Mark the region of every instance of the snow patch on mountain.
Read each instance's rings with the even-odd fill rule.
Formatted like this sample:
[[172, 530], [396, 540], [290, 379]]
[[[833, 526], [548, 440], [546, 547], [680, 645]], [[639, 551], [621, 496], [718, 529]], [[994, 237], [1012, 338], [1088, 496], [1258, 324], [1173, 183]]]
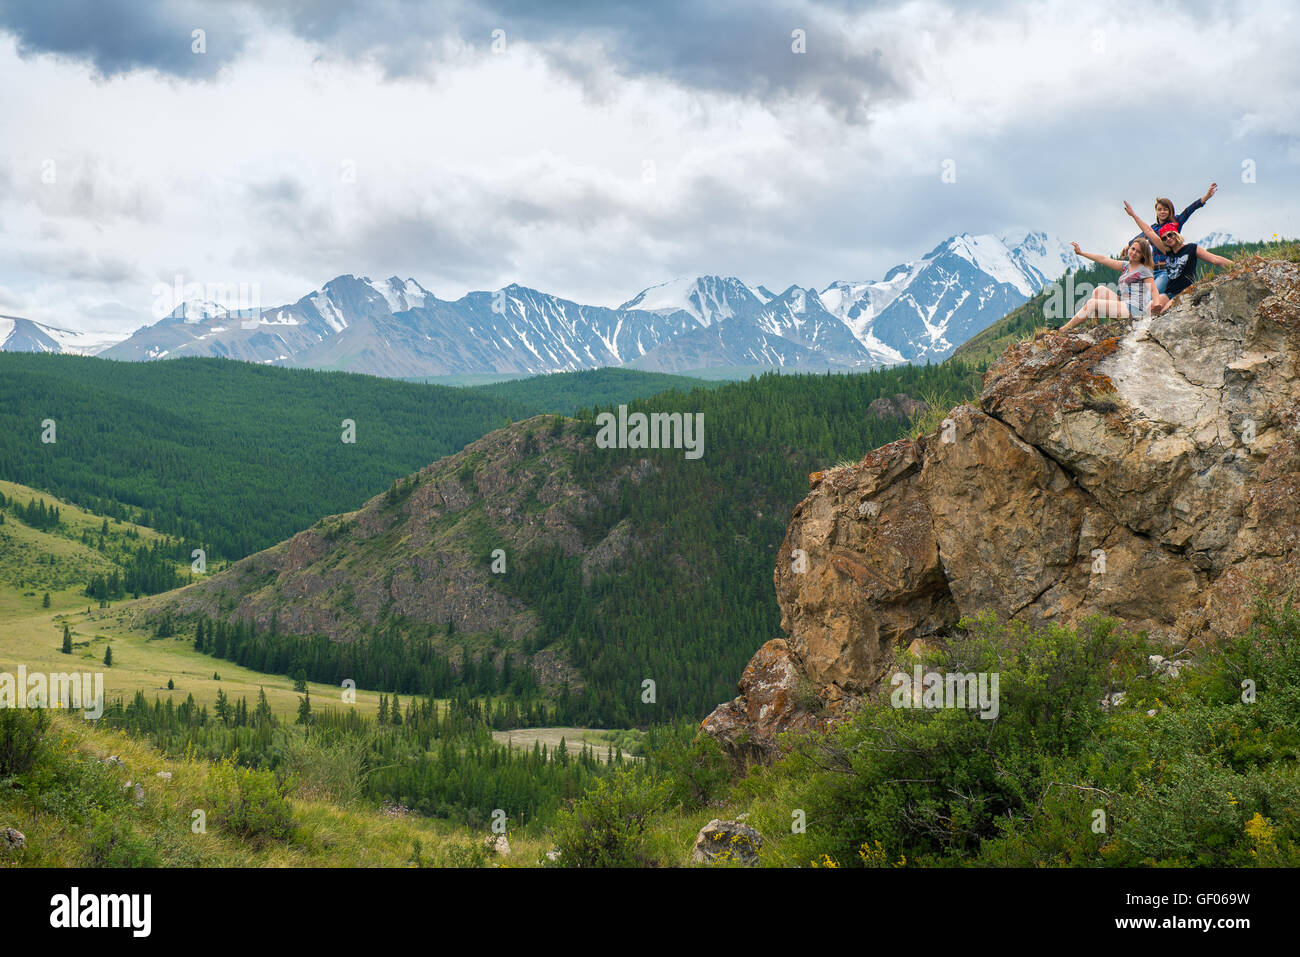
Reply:
[[1191, 239], [1184, 235], [1185, 240], [1194, 242], [1208, 249], [1220, 246], [1236, 244], [1243, 242], [1230, 233], [1220, 230], [1216, 230], [1196, 239]]
[[391, 312], [397, 313], [422, 306], [430, 294], [413, 279], [402, 280], [394, 276], [382, 282], [371, 281], [368, 277], [362, 279], [384, 298]]
[[678, 278], [647, 288], [617, 308], [621, 310], [637, 309], [666, 315], [679, 311], [689, 313], [702, 327], [728, 319], [756, 304], [764, 304], [771, 298], [733, 277], [711, 276], [692, 278]]

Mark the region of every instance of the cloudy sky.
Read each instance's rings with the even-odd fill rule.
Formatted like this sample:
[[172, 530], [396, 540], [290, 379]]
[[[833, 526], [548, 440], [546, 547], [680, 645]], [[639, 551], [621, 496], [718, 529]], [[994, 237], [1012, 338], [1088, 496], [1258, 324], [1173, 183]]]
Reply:
[[413, 277], [443, 299], [517, 282], [584, 302], [617, 305], [644, 287], [676, 276], [721, 273], [775, 288], [874, 278], [957, 232], [1017, 234], [1036, 228], [1109, 252], [1129, 234], [1122, 200], [1149, 211], [1155, 195], [1170, 195], [1181, 208], [1217, 179], [1221, 192], [1188, 226], [1190, 238], [1220, 228], [1244, 238], [1300, 235], [1300, 59], [1294, 55], [1300, 19], [1289, 2], [1004, 3], [683, 2], [539, 4], [500, 0], [428, 3], [387, 0], [266, 1], [0, 0], [0, 311], [68, 328], [126, 332], [148, 322], [157, 282], [259, 283], [264, 306], [293, 301], [338, 274]]

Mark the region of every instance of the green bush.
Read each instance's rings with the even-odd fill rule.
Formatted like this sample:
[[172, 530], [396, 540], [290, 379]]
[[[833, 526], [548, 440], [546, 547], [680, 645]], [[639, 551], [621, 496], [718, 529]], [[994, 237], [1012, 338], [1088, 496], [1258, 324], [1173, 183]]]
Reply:
[[717, 741], [708, 735], [699, 734], [694, 722], [683, 722], [658, 730], [650, 740], [649, 760], [655, 772], [663, 775], [667, 789], [667, 799], [670, 804], [679, 804], [689, 807], [701, 807], [722, 798], [730, 788], [731, 768], [730, 763]]
[[302, 797], [327, 800], [344, 807], [352, 807], [360, 799], [366, 772], [366, 757], [369, 745], [367, 738], [317, 733], [305, 734], [298, 728], [277, 729], [282, 770], [295, 781], [296, 793]]
[[[984, 720], [969, 709], [894, 709], [888, 690], [831, 734], [808, 737], [771, 769], [754, 769], [735, 789], [734, 797], [751, 804], [751, 821], [770, 839], [764, 848], [764, 864], [1058, 866], [1295, 866], [1300, 860], [1300, 613], [1286, 598], [1260, 602], [1247, 632], [1202, 651], [1177, 679], [1161, 675], [1147, 663], [1147, 640], [1123, 633], [1114, 622], [1094, 618], [1074, 629], [999, 623], [987, 616], [972, 619], [924, 664], [941, 672], [999, 672], [1000, 704], [996, 720]], [[807, 824], [801, 834], [791, 827], [792, 810]]]
[[483, 843], [470, 842], [465, 844], [455, 843], [446, 846], [442, 856], [442, 866], [452, 868], [481, 868], [486, 867], [491, 853]]
[[[967, 859], [979, 853], [984, 842], [1006, 836], [1006, 822], [1037, 813], [1052, 780], [1075, 774], [1071, 761], [1091, 747], [1108, 714], [1100, 701], [1114, 689], [1132, 682], [1146, 650], [1141, 638], [1119, 632], [1114, 623], [1096, 618], [1073, 630], [1051, 625], [1035, 628], [1019, 623], [1002, 624], [989, 615], [964, 620], [943, 649], [926, 657], [925, 670], [999, 675], [997, 717], [983, 718], [976, 708], [894, 708], [888, 688], [839, 730], [801, 742], [773, 775], [759, 774], [741, 788], [740, 794], [770, 798], [755, 807], [755, 822], [763, 833], [790, 834], [769, 858], [804, 864], [827, 857], [841, 864], [903, 860], [930, 864]], [[806, 831], [791, 834], [791, 813], [802, 810]], [[900, 657], [899, 669], [910, 675], [913, 667]]]
[[208, 818], [228, 832], [260, 846], [271, 840], [287, 840], [293, 835], [294, 823], [287, 795], [293, 787], [291, 778], [279, 782], [270, 771], [237, 767], [229, 756], [213, 766], [207, 782]]
[[558, 814], [553, 833], [561, 855], [559, 862], [563, 867], [639, 867], [651, 864], [646, 835], [649, 816], [664, 803], [666, 789], [641, 772], [623, 769], [601, 779], [569, 808]]
[[43, 708], [23, 709], [6, 707], [0, 709], [0, 778], [23, 774], [32, 768], [39, 758], [45, 746], [50, 720], [48, 713]]
[[87, 865], [94, 867], [159, 867], [161, 862], [157, 853], [148, 841], [134, 832], [128, 824], [124, 824], [101, 812], [95, 812], [92, 816], [84, 852]]

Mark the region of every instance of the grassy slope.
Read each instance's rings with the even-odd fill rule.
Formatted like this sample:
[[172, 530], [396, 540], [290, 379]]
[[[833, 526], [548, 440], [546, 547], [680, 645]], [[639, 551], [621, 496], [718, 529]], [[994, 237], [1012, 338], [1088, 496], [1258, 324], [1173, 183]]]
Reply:
[[[44, 789], [0, 787], [0, 828], [15, 827], [26, 836], [26, 850], [0, 857], [0, 866], [79, 867], [132, 863], [101, 858], [106, 842], [90, 823], [100, 810], [111, 817], [116, 850], [145, 847], [162, 867], [412, 867], [415, 841], [422, 845], [422, 866], [480, 866], [485, 863], [511, 867], [545, 867], [545, 855], [555, 844], [547, 831], [532, 827], [518, 831], [507, 822], [510, 857], [492, 859], [478, 852], [488, 832], [420, 816], [395, 813], [362, 802], [349, 807], [289, 792], [294, 832], [288, 840], [253, 842], [225, 831], [214, 820], [209, 782], [214, 773], [213, 763], [199, 759], [166, 760], [147, 744], [69, 716], [55, 714], [47, 737], [51, 746], [33, 775], [44, 782]], [[685, 866], [698, 829], [714, 817], [732, 815], [740, 808], [713, 808], [656, 812], [649, 822], [649, 855], [656, 866]], [[94, 794], [93, 781], [109, 775], [109, 791], [122, 793], [107, 804]], [[134, 806], [125, 782], [140, 782], [145, 790], [143, 806]], [[194, 834], [191, 815], [197, 808], [208, 814], [206, 833]], [[110, 755], [118, 756], [126, 765], [120, 769], [102, 763]], [[156, 776], [164, 771], [172, 774], [170, 781]]]
[[[25, 504], [31, 497], [60, 508], [63, 525], [57, 533], [34, 530], [8, 515], [0, 530], [0, 671], [14, 672], [21, 663], [31, 672], [94, 671], [105, 670], [105, 697], [129, 699], [140, 689], [151, 702], [155, 695], [167, 698], [167, 679], [176, 682], [172, 695], [178, 704], [192, 693], [197, 703], [212, 706], [220, 689], [233, 700], [247, 696], [250, 706], [255, 705], [259, 687], [264, 689], [275, 714], [293, 719], [299, 702], [288, 677], [260, 673], [192, 651], [192, 634], [187, 630], [182, 639], [153, 639], [149, 632], [131, 627], [115, 605], [104, 610], [94, 609], [82, 593], [89, 573], [110, 571], [115, 567], [109, 558], [79, 542], [83, 528], [97, 536], [104, 518], [15, 483], [0, 481], [0, 492]], [[161, 536], [147, 527], [109, 522], [109, 550], [151, 543]], [[314, 707], [341, 705], [340, 688], [308, 682]], [[356, 706], [371, 715], [378, 709], [379, 694], [358, 689]], [[60, 653], [63, 624], [70, 626], [75, 651], [71, 657]], [[105, 647], [111, 643], [115, 662], [110, 669], [102, 669]], [[128, 526], [140, 534], [138, 541], [125, 538]], [[42, 608], [42, 595], [50, 592], [51, 608]], [[41, 562], [54, 554], [55, 566]], [[219, 682], [212, 678], [214, 671], [222, 675]]]
[[[160, 866], [359, 867], [411, 867], [414, 841], [424, 845], [424, 864], [443, 865], [459, 862], [447, 857], [455, 846], [478, 845], [485, 835], [415, 815], [398, 816], [370, 806], [342, 808], [328, 801], [289, 797], [297, 832], [288, 841], [271, 841], [257, 847], [210, 822], [204, 834], [192, 833], [192, 810], [209, 808], [208, 780], [213, 766], [204, 760], [165, 760], [151, 746], [72, 717], [56, 715], [49, 735], [53, 749], [47, 765], [65, 769], [119, 755], [125, 768], [94, 768], [83, 773], [110, 773], [125, 781], [140, 781], [146, 793], [141, 808], [128, 802], [109, 808], [119, 835], [142, 839], [155, 851]], [[0, 827], [15, 826], [27, 837], [27, 848], [20, 856], [0, 860], [0, 864], [45, 867], [79, 867], [99, 863], [90, 856], [93, 843], [87, 823], [80, 818], [87, 808], [70, 806], [54, 787], [46, 794], [0, 787]], [[513, 851], [509, 864], [535, 865], [550, 847], [540, 839], [509, 833]], [[162, 770], [172, 773], [170, 782], [156, 777]]]

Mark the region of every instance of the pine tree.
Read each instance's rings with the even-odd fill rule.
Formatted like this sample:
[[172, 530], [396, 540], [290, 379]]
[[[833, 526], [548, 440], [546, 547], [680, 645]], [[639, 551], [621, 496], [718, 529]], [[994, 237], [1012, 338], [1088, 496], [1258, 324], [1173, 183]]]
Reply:
[[105, 667], [112, 667], [112, 657], [111, 644], [106, 649], [103, 663]]
[[300, 700], [297, 719], [298, 724], [306, 725], [310, 723], [311, 717], [310, 693], [306, 693]]
[[395, 692], [392, 702], [390, 712], [390, 721], [393, 726], [401, 726], [403, 722], [402, 717], [400, 702], [397, 694]]
[[205, 638], [203, 621], [201, 619], [196, 630], [196, 634], [194, 644], [194, 650], [198, 652], [204, 651]]
[[43, 597], [42, 604], [42, 608], [49, 608], [51, 604], [51, 597], [49, 592], [45, 592]]
[[71, 655], [73, 650], [72, 641], [69, 626], [65, 623], [63, 628], [62, 653]]
[[257, 726], [268, 725], [273, 724], [273, 717], [272, 712], [265, 694], [264, 689], [259, 688], [259, 696], [254, 715], [254, 721]]

